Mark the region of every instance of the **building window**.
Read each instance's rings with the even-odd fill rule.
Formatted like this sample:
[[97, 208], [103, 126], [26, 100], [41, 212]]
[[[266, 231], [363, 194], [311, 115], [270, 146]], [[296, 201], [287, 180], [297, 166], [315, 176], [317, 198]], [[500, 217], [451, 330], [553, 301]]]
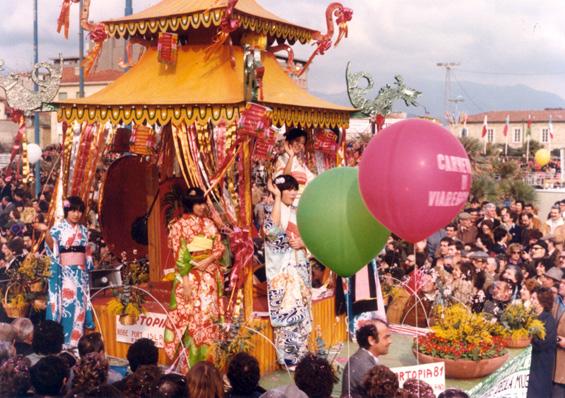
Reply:
[[487, 129], [487, 140], [489, 143], [493, 143], [494, 141], [494, 129]]
[[64, 100], [68, 98], [68, 96], [67, 92], [59, 92], [58, 97], [59, 100]]
[[544, 143], [548, 143], [549, 141], [549, 130], [548, 128], [544, 128], [543, 130], [542, 128], [541, 142]]
[[520, 128], [516, 128], [515, 130], [514, 128], [513, 138], [513, 142], [516, 143], [521, 143], [522, 141], [521, 130]]
[[464, 138], [468, 137], [468, 132], [467, 128], [462, 128], [460, 135], [463, 139]]

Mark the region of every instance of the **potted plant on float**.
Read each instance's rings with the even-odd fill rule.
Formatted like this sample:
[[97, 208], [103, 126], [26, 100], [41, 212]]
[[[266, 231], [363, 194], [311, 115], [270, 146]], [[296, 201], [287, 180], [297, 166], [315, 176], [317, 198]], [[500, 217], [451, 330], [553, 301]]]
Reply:
[[446, 377], [457, 379], [479, 378], [490, 374], [504, 364], [508, 358], [508, 354], [504, 347], [501, 337], [493, 335], [493, 324], [486, 319], [484, 315], [470, 312], [463, 304], [456, 304], [445, 307], [439, 305], [434, 311], [434, 317], [432, 331], [424, 336], [417, 337], [414, 341], [413, 352], [420, 363], [445, 362]]
[[538, 319], [533, 309], [524, 305], [523, 303], [517, 302], [507, 306], [501, 315], [500, 322], [504, 328], [502, 335], [505, 346], [509, 348], [524, 348], [530, 345], [533, 335], [543, 340], [546, 334], [543, 322]]
[[123, 288], [114, 290], [114, 298], [108, 302], [107, 307], [110, 314], [119, 315], [119, 322], [124, 325], [132, 325], [136, 323], [141, 313], [144, 313], [143, 305], [145, 301], [144, 295], [138, 289], [132, 289], [132, 287], [144, 283], [148, 282], [148, 269], [146, 261], [136, 259], [137, 252], [134, 250], [134, 260], [128, 263], [126, 253], [122, 253], [122, 279], [124, 282]]

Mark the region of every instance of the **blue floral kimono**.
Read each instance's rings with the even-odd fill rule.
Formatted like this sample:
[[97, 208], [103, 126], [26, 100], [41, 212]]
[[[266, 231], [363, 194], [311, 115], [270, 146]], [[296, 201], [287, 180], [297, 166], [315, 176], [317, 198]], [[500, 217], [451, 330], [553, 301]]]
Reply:
[[275, 226], [272, 221], [272, 207], [265, 208], [266, 218], [264, 226], [265, 236], [265, 258], [267, 282], [267, 295], [270, 318], [274, 331], [279, 363], [294, 366], [308, 352], [308, 338], [312, 329], [311, 310], [311, 269], [304, 250], [295, 250], [290, 247], [288, 237], [292, 234], [299, 237], [296, 221], [296, 208], [281, 204], [281, 226]]
[[[65, 338], [65, 347], [76, 347], [83, 334], [84, 327], [92, 328], [94, 326], [92, 318], [92, 310], [88, 304], [89, 289], [88, 272], [93, 269], [92, 259], [86, 256], [86, 246], [88, 239], [88, 229], [82, 225], [73, 226], [64, 219], [51, 229], [50, 233], [54, 241], [52, 251], [46, 248], [52, 262], [51, 269], [51, 275], [49, 279], [49, 292], [46, 319], [57, 321], [63, 326]], [[74, 264], [67, 259], [82, 259]], [[66, 260], [61, 259], [66, 256]]]

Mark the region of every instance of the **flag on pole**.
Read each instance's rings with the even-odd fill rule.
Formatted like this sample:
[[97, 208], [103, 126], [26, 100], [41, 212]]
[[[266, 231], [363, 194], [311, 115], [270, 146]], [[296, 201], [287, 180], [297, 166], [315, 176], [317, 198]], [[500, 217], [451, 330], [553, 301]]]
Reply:
[[488, 123], [487, 120], [487, 116], [485, 113], [483, 124], [481, 135], [481, 138], [484, 138], [486, 136], [487, 132]]
[[509, 121], [509, 116], [507, 113], [505, 120], [505, 124], [503, 130], [503, 134], [506, 138], [508, 133], [510, 120]]
[[529, 114], [528, 117], [527, 125], [526, 136], [531, 136], [531, 131], [532, 121], [531, 114]]
[[554, 138], [554, 133], [552, 121], [552, 115], [550, 114], [549, 116], [548, 127], [550, 139], [553, 140]]

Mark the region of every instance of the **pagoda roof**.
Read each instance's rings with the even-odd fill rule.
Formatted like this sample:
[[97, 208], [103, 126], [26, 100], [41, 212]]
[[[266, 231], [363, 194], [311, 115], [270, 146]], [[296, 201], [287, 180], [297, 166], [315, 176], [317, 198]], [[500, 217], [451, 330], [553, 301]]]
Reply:
[[[206, 46], [196, 45], [179, 48], [176, 65], [168, 67], [158, 62], [156, 47], [150, 47], [135, 66], [108, 86], [87, 98], [71, 99], [58, 102], [60, 119], [68, 121], [143, 123], [193, 122], [224, 119], [233, 120], [245, 106], [244, 90], [243, 49], [237, 46], [233, 47], [236, 63], [235, 67], [231, 67], [229, 46], [224, 46], [206, 58]], [[314, 96], [296, 84], [281, 67], [273, 54], [263, 51], [262, 61], [265, 68], [263, 80], [263, 97], [261, 102], [273, 109], [272, 117], [275, 124], [298, 125], [306, 127], [344, 127], [348, 125], [350, 113], [355, 109], [334, 104]]]
[[[125, 17], [104, 21], [109, 35], [118, 38], [145, 35], [149, 32], [154, 34], [158, 32], [180, 32], [202, 27], [219, 26], [227, 6], [228, 0], [162, 0], [162, 1], [144, 10]], [[233, 15], [240, 21], [240, 28], [258, 33], [264, 34], [280, 40], [287, 40], [291, 42], [298, 41], [305, 43], [311, 40], [314, 30], [297, 25], [279, 17], [259, 5], [256, 0], [239, 0], [234, 9]]]

